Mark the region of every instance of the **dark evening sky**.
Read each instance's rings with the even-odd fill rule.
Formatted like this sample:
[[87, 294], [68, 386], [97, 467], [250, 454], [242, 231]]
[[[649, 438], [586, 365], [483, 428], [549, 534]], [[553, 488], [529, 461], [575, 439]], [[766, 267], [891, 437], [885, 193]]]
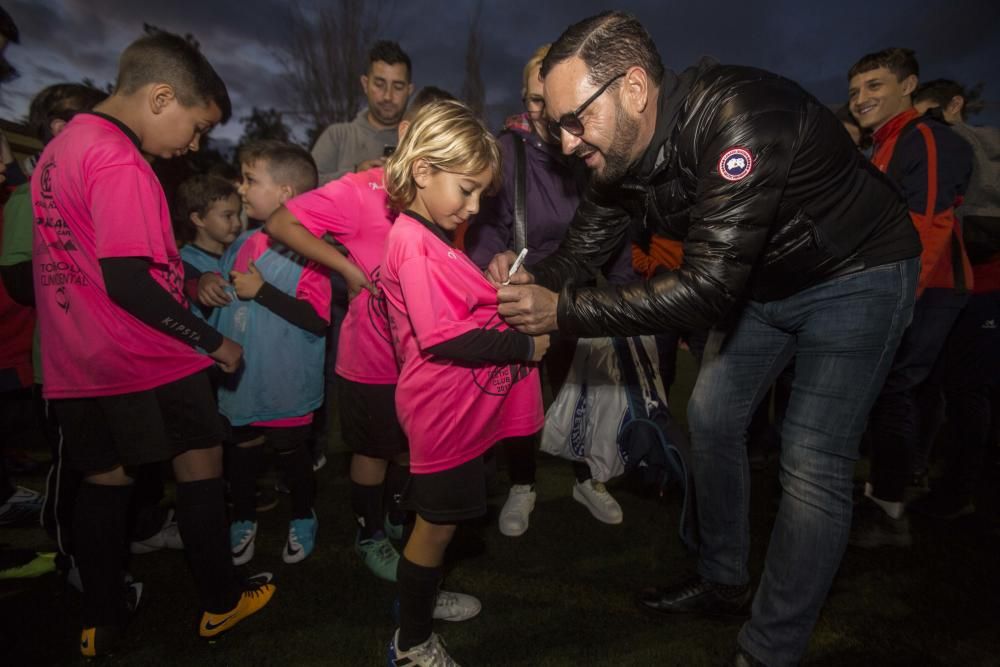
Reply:
[[[537, 45], [554, 39], [572, 22], [612, 7], [634, 12], [652, 33], [666, 66], [679, 70], [707, 54], [723, 62], [760, 66], [794, 79], [827, 104], [846, 99], [846, 70], [863, 54], [890, 46], [904, 46], [916, 49], [924, 79], [947, 77], [966, 83], [984, 82], [988, 111], [971, 120], [976, 123], [1000, 125], [1000, 2], [968, 0], [802, 2], [793, 0], [690, 2], [636, 1], [611, 4], [589, 0], [546, 2], [515, 0], [492, 2], [482, 2], [481, 30], [484, 43], [482, 70], [491, 122], [519, 109], [521, 66]], [[235, 105], [234, 120], [214, 132], [216, 137], [234, 139], [242, 132], [238, 119], [253, 107], [293, 109], [276, 55], [288, 38], [282, 25], [288, 3], [282, 0], [8, 0], [3, 3], [20, 28], [22, 44], [9, 46], [6, 57], [23, 75], [3, 88], [0, 111], [4, 118], [23, 117], [31, 96], [44, 85], [88, 77], [101, 84], [113, 80], [118, 52], [141, 32], [143, 21], [180, 33], [193, 33], [228, 85]], [[459, 93], [464, 75], [464, 57], [468, 27], [477, 3], [454, 0], [385, 1], [380, 36], [398, 40], [413, 59], [416, 87], [431, 84]]]

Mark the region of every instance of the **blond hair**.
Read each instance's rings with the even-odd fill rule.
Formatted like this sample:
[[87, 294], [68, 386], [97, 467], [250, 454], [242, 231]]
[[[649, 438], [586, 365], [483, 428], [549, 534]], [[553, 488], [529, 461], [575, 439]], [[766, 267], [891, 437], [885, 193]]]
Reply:
[[534, 68], [539, 67], [551, 48], [551, 44], [547, 43], [539, 46], [523, 68], [522, 96], [527, 95], [529, 75]]
[[495, 138], [467, 106], [457, 101], [439, 101], [427, 105], [417, 113], [399, 145], [384, 166], [384, 184], [393, 208], [402, 210], [409, 206], [416, 197], [417, 188], [413, 175], [413, 167], [418, 160], [423, 160], [434, 169], [465, 175], [476, 175], [487, 169], [491, 170], [491, 181], [486, 193], [494, 193], [499, 189], [501, 174], [501, 156]]

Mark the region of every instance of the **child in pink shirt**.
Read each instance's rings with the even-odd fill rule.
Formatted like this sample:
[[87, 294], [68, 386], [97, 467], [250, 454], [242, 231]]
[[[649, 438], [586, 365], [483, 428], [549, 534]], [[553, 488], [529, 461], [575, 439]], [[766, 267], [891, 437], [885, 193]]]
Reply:
[[[395, 582], [400, 555], [390, 540], [401, 540], [406, 513], [397, 510], [398, 500], [408, 479], [408, 446], [395, 412], [395, 392], [399, 371], [393, 349], [384, 294], [377, 292], [386, 240], [398, 213], [391, 207], [383, 183], [383, 168], [379, 167], [347, 175], [286, 203], [285, 208], [269, 218], [266, 224], [268, 235], [316, 262], [343, 261], [338, 250], [320, 239], [328, 233], [349, 252], [349, 260], [364, 273], [365, 280], [376, 292], [363, 289], [351, 300], [339, 337], [336, 368], [342, 440], [354, 451], [350, 467], [351, 503], [358, 526], [355, 549], [375, 576]], [[412, 100], [399, 129], [401, 137], [414, 113], [428, 103], [454, 97], [438, 88], [423, 88]]]
[[45, 391], [59, 420], [67, 459], [84, 475], [74, 513], [74, 552], [84, 589], [80, 651], [87, 658], [112, 652], [140, 593], [122, 583], [127, 514], [135, 466], [171, 459], [177, 481], [176, 500], [179, 529], [201, 597], [200, 636], [212, 639], [268, 604], [274, 590], [267, 575], [248, 583], [235, 573], [226, 545], [225, 489], [221, 478], [223, 429], [205, 369], [214, 362], [230, 373], [240, 365], [241, 347], [190, 313], [183, 290], [183, 272], [163, 191], [145, 156], [167, 159], [198, 149], [200, 138], [232, 112], [225, 85], [195, 46], [175, 34], [159, 33], [138, 39], [122, 53], [115, 92], [91, 112], [76, 115], [42, 153], [32, 179], [32, 200], [36, 222], [33, 249], [34, 286], [41, 333]]
[[467, 256], [452, 245], [450, 234], [478, 210], [480, 195], [497, 186], [501, 160], [495, 140], [468, 108], [457, 102], [446, 101], [429, 105], [418, 111], [395, 153], [385, 165], [384, 184], [393, 206], [402, 211], [389, 234], [381, 274], [400, 372], [396, 395], [397, 414], [411, 445], [411, 478], [403, 504], [416, 512], [415, 523], [399, 564], [400, 625], [390, 645], [390, 663], [429, 664], [433, 656], [447, 655], [437, 635], [432, 632], [434, 602], [442, 576], [443, 555], [459, 521], [480, 517], [487, 511], [483, 453], [502, 438], [535, 433], [544, 422], [537, 364], [549, 345], [548, 336], [531, 337], [508, 327], [498, 316], [496, 290]]

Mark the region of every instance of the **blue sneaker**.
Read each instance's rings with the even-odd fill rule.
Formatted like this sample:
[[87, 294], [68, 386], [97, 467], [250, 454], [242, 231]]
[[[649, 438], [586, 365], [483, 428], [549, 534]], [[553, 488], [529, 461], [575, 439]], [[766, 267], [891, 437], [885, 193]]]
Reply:
[[312, 553], [315, 547], [318, 524], [318, 520], [314, 510], [311, 517], [303, 519], [295, 519], [290, 522], [288, 537], [282, 555], [283, 562], [291, 564], [301, 562]]
[[372, 538], [361, 540], [359, 530], [355, 543], [355, 551], [362, 559], [369, 570], [381, 579], [392, 582], [396, 582], [396, 573], [400, 556], [387, 537], [380, 531]]
[[384, 520], [384, 531], [386, 535], [391, 541], [398, 542], [402, 541], [404, 530], [404, 524], [394, 524], [387, 513]]
[[230, 536], [231, 552], [234, 565], [242, 565], [250, 561], [254, 554], [254, 542], [257, 530], [257, 521], [236, 521], [231, 524], [230, 529]]

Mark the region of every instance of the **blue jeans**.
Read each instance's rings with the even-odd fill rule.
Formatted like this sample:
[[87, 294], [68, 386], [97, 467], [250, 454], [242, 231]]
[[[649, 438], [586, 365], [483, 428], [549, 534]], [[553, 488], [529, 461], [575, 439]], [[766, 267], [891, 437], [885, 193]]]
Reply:
[[872, 495], [882, 501], [903, 502], [905, 488], [911, 476], [911, 460], [919, 448], [922, 419], [917, 403], [916, 393], [921, 384], [928, 378], [960, 313], [968, 301], [968, 295], [955, 293], [954, 289], [928, 288], [916, 303], [911, 324], [903, 337], [883, 388], [872, 409], [869, 421], [869, 431], [872, 443], [870, 480], [873, 486]]
[[911, 319], [918, 272], [917, 258], [837, 277], [782, 300], [765, 303], [749, 302], [724, 340], [714, 331], [706, 347], [702, 367], [688, 408], [700, 536], [698, 573], [709, 581], [730, 585], [749, 584], [749, 471], [745, 433], [757, 405], [789, 361], [795, 360], [795, 376], [783, 425], [779, 478], [783, 492], [751, 618], [740, 631], [739, 644], [757, 658], [772, 666], [795, 664], [800, 660], [847, 544], [852, 512], [852, 476], [868, 413], [883, 384], [902, 335]]

